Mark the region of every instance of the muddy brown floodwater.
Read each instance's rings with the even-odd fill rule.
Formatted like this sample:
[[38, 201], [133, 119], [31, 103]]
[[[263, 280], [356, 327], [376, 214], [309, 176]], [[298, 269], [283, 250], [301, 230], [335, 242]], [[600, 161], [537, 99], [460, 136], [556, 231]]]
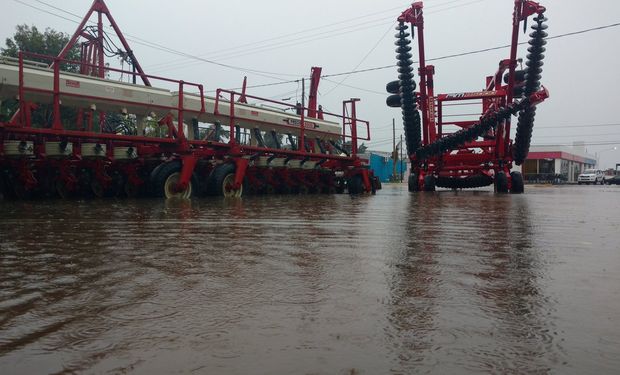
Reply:
[[620, 187], [528, 187], [526, 195], [495, 195], [489, 191], [409, 194], [403, 186], [390, 186], [375, 195], [352, 198], [346, 195], [318, 196], [251, 197], [240, 200], [201, 199], [192, 201], [126, 200], [0, 202], [0, 374], [81, 373], [320, 374], [499, 373], [617, 374], [620, 368]]

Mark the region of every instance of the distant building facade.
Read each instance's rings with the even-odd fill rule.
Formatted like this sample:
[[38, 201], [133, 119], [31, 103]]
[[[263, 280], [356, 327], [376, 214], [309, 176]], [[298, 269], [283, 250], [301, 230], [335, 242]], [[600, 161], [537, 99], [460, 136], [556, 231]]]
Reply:
[[527, 158], [521, 168], [524, 178], [526, 182], [576, 182], [579, 174], [584, 170], [590, 168], [595, 168], [597, 163], [595, 156], [587, 153], [585, 147], [578, 145], [572, 146], [532, 146]]
[[[367, 151], [366, 153], [359, 156], [369, 160], [369, 165], [375, 176], [376, 176], [383, 182], [390, 182], [394, 171], [393, 167], [394, 163], [391, 152], [373, 151]], [[402, 172], [404, 181], [408, 178], [407, 163], [408, 160], [398, 160], [396, 163], [396, 178], [399, 179]]]

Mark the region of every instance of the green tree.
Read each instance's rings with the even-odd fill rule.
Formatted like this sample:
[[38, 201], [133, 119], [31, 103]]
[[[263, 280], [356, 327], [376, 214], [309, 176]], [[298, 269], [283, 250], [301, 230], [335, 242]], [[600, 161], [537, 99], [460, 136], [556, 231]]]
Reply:
[[[24, 51], [46, 55], [54, 57], [58, 55], [71, 38], [68, 34], [48, 28], [42, 33], [34, 26], [23, 25], [16, 25], [16, 31], [13, 37], [5, 40], [5, 47], [0, 49], [0, 55], [12, 57], [18, 57], [18, 51]], [[79, 48], [75, 46], [66, 54], [65, 59], [70, 60], [79, 60], [80, 56]], [[61, 64], [61, 69], [66, 71], [75, 72], [79, 70], [78, 66], [74, 64]], [[51, 60], [31, 57], [26, 57], [26, 59], [50, 64]]]
[[[5, 47], [0, 49], [0, 55], [17, 58], [19, 51], [25, 51], [54, 57], [58, 55], [71, 38], [68, 34], [48, 28], [42, 33], [34, 26], [23, 25], [16, 25], [16, 31], [13, 37], [5, 39]], [[45, 127], [50, 126], [51, 122], [51, 105], [41, 105], [38, 110], [33, 113], [33, 122], [40, 124]], [[12, 99], [0, 102], [0, 121], [8, 121], [18, 108], [18, 104], [17, 100]], [[80, 60], [80, 54], [78, 46], [73, 46], [64, 58], [68, 60]], [[59, 69], [70, 72], [79, 72], [79, 66], [75, 64], [61, 64]], [[62, 107], [61, 110], [64, 117], [75, 117], [75, 111], [71, 109]], [[50, 64], [51, 60], [26, 56], [25, 59]]]

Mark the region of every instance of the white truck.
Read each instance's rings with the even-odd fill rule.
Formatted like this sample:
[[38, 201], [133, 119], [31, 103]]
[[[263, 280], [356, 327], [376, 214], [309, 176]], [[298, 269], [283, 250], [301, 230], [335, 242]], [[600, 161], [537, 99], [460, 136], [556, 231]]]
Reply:
[[604, 176], [602, 170], [592, 169], [586, 169], [579, 175], [577, 181], [579, 185], [584, 183], [588, 185], [592, 183], [596, 185], [598, 183], [602, 185], [604, 184]]

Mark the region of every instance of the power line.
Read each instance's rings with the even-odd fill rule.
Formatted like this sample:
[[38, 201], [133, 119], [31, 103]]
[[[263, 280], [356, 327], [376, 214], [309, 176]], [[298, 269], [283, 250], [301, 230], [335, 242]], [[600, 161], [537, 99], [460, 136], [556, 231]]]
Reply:
[[[331, 30], [308, 36], [303, 36], [261, 46], [255, 46], [268, 41], [281, 39], [314, 31], [349, 22], [350, 21], [365, 18], [397, 9], [402, 9], [406, 6], [395, 8], [391, 8], [387, 10], [374, 13], [327, 25], [312, 28], [252, 43], [244, 44], [236, 47], [232, 47], [221, 50], [214, 51], [205, 56], [211, 56], [216, 53], [215, 59], [221, 58], [228, 59], [258, 53], [280, 48], [298, 45], [318, 40], [330, 38], [341, 35], [387, 24], [383, 22], [366, 27], [357, 27], [386, 20], [394, 20], [393, 16], [376, 19]], [[475, 0], [475, 1], [439, 10], [431, 13], [440, 12], [486, 0]], [[427, 9], [431, 9], [459, 2], [464, 0], [454, 0], [428, 7]], [[175, 66], [175, 63], [184, 60], [176, 60], [157, 64], [150, 66], [151, 68], [155, 66]], [[238, 50], [251, 45], [254, 48], [246, 49], [242, 52], [229, 52], [222, 55], [221, 52]], [[335, 34], [332, 32], [350, 29], [351, 30]], [[326, 35], [322, 37], [315, 37], [318, 35]]]
[[[385, 38], [391, 30], [393, 26], [396, 23], [391, 23], [386, 32], [383, 35], [375, 44], [364, 56], [361, 60], [355, 67], [353, 70], [355, 70], [363, 63]], [[324, 97], [328, 95], [332, 92], [338, 87], [344, 83], [344, 81], [351, 75], [346, 75], [341, 81], [335, 84], [331, 89], [326, 92], [323, 96]]]
[[591, 124], [571, 125], [547, 126], [536, 126], [536, 128], [545, 128], [549, 129], [554, 128], [560, 129], [567, 128], [572, 128], [593, 127], [601, 127], [616, 126], [620, 126], [620, 123], [606, 123], [604, 124]]
[[564, 134], [558, 135], [534, 135], [535, 138], [557, 138], [584, 137], [589, 137], [608, 136], [612, 136], [620, 135], [620, 133], [615, 132], [617, 133], [613, 133], [587, 134], [580, 134], [568, 135]]
[[[576, 146], [592, 146], [611, 145], [615, 145], [620, 144], [620, 140], [614, 140], [616, 141], [612, 141], [590, 142], [585, 142], [581, 143], [581, 142]], [[575, 144], [573, 143], [550, 143], [548, 144], [532, 144], [532, 146], [536, 146], [540, 147], [545, 146], [575, 146]]]
[[[205, 54], [205, 56], [220, 53], [226, 51], [235, 50], [244, 48], [248, 46], [255, 46], [262, 43], [302, 34], [312, 31], [319, 30], [324, 28], [347, 23], [351, 21], [365, 18], [379, 14], [389, 12], [406, 7], [406, 5], [392, 8], [386, 10], [365, 15], [348, 19], [330, 24], [315, 27], [298, 31], [293, 33], [290, 33], [253, 42], [210, 52], [209, 54]], [[153, 66], [162, 65], [166, 65], [173, 62], [177, 62], [182, 60], [175, 60], [171, 61], [153, 65]], [[382, 18], [382, 20], [386, 18]]]
[[[155, 43], [133, 36], [129, 34], [125, 34], [126, 38], [134, 43], [155, 49], [172, 54], [173, 54], [199, 60], [203, 62], [243, 72], [247, 72], [273, 79], [282, 80], [281, 78], [275, 77], [272, 75], [291, 76], [300, 76], [291, 74], [270, 72], [245, 68], [218, 62], [202, 58]], [[35, 6], [19, 0], [13, 0], [13, 1], [29, 7], [46, 13], [66, 20], [78, 24], [80, 23], [77, 21]], [[76, 17], [81, 18], [81, 17], [73, 13], [39, 0], [35, 0], [35, 1]]]
[[21, 4], [29, 7], [43, 12], [49, 14], [66, 20], [72, 22], [77, 23], [75, 20], [67, 18], [61, 15], [42, 9], [30, 4], [24, 2], [20, 0], [12, 0], [14, 1]]
[[[287, 81], [281, 78], [272, 76], [272, 75], [291, 76], [300, 76], [291, 74], [269, 72], [239, 67], [205, 59], [179, 51], [133, 36], [131, 36], [133, 42], [169, 53], [178, 55], [227, 68], [244, 72], [249, 72], [254, 74], [281, 81], [276, 83], [257, 85], [251, 87], [264, 87], [279, 84], [284, 84], [293, 82], [297, 82], [300, 80], [291, 80]], [[427, 61], [435, 61], [487, 52], [507, 48], [511, 45], [503, 45], [494, 47], [448, 55], [427, 59]], [[547, 37], [547, 40], [555, 39], [582, 34], [589, 32], [602, 30], [614, 27], [620, 26], [620, 22], [615, 23]], [[394, 68], [395, 64], [375, 67], [358, 70], [354, 69], [351, 71], [332, 74], [322, 76], [321, 78], [337, 77], [338, 76], [356, 74], [385, 69]], [[24, 2], [20, 0], [12, 0], [18, 3], [74, 23], [78, 22], [58, 14], [46, 10]], [[82, 18], [75, 14], [40, 0], [34, 0], [55, 9], [79, 18]], [[442, 9], [438, 11], [450, 10], [450, 9], [475, 3], [484, 0], [477, 0], [470, 3], [462, 4], [458, 6]], [[527, 44], [527, 42], [521, 42], [519, 45]], [[441, 5], [446, 5], [452, 2], [449, 2]], [[129, 37], [131, 35], [125, 34]]]
[[[230, 59], [269, 51], [282, 48], [295, 46], [319, 40], [330, 39], [337, 36], [349, 34], [353, 32], [369, 29], [382, 26], [386, 24], [383, 20], [390, 19], [394, 17], [389, 17], [374, 21], [370, 21], [361, 25], [351, 25], [341, 28], [319, 33], [315, 35], [305, 36], [295, 39], [284, 40], [279, 42], [261, 46], [257, 46], [240, 51], [236, 51], [223, 54], [216, 55], [211, 58], [215, 59]], [[182, 62], [187, 59], [179, 59], [173, 63], [163, 64], [157, 68], [160, 71], [165, 71], [178, 66], [185, 66], [186, 64]], [[199, 64], [201, 61], [195, 61], [191, 65]], [[340, 30], [347, 30], [341, 32], [333, 33]], [[375, 22], [380, 20], [380, 23]]]
[[[477, 54], [510, 47], [510, 45], [503, 45], [494, 47], [453, 54], [428, 59], [425, 61], [435, 61], [470, 55]], [[330, 78], [345, 75], [356, 74], [388, 69], [393, 69], [396, 65], [385, 65], [381, 66], [356, 70], [331, 74], [322, 75], [321, 78]], [[602, 26], [594, 27], [573, 32], [566, 33], [548, 37], [547, 40], [552, 39], [557, 39], [570, 36], [587, 33], [588, 32], [597, 31], [620, 26], [620, 22]], [[274, 84], [263, 84], [259, 86], [261, 87], [269, 86]], [[517, 45], [527, 44], [527, 42], [522, 42]]]
[[[228, 59], [260, 53], [276, 49], [294, 46], [314, 41], [333, 38], [333, 37], [347, 34], [358, 31], [385, 25], [387, 24], [383, 22], [375, 23], [378, 21], [383, 21], [388, 19], [393, 20], [394, 17], [390, 16], [370, 21], [366, 21], [363, 23], [346, 26], [342, 28], [331, 30], [308, 36], [304, 36], [297, 38], [262, 46], [258, 46], [241, 52], [232, 52], [227, 54], [214, 56], [213, 59]], [[487, 0], [476, 0], [471, 2], [438, 10], [433, 12], [426, 12], [430, 14], [445, 11], [479, 2]], [[166, 71], [178, 66], [186, 67], [188, 64], [164, 64], [164, 69], [159, 68], [158, 72]], [[455, 0], [439, 5], [442, 6], [463, 0]], [[189, 64], [194, 65], [200, 64], [200, 60]], [[333, 34], [333, 31], [348, 30], [338, 33]], [[325, 35], [320, 37], [315, 37], [318, 35]], [[427, 8], [435, 8], [431, 6]], [[373, 25], [366, 26], [371, 23]], [[177, 61], [184, 61], [182, 60], [174, 60]]]
[[[447, 59], [482, 53], [507, 48], [511, 45], [503, 45], [494, 47], [453, 54], [441, 56], [439, 57], [426, 59], [427, 62]], [[597, 31], [609, 28], [620, 26], [620, 21], [619, 23], [615, 23], [567, 33], [552, 36], [545, 38], [548, 40], [581, 34], [593, 31]], [[337, 73], [323, 76], [324, 77], [334, 77], [344, 75], [354, 74], [386, 69], [395, 67], [395, 65], [385, 65], [381, 66], [346, 72]], [[523, 45], [529, 42], [522, 42], [517, 45]], [[418, 61], [413, 62], [418, 64]]]

